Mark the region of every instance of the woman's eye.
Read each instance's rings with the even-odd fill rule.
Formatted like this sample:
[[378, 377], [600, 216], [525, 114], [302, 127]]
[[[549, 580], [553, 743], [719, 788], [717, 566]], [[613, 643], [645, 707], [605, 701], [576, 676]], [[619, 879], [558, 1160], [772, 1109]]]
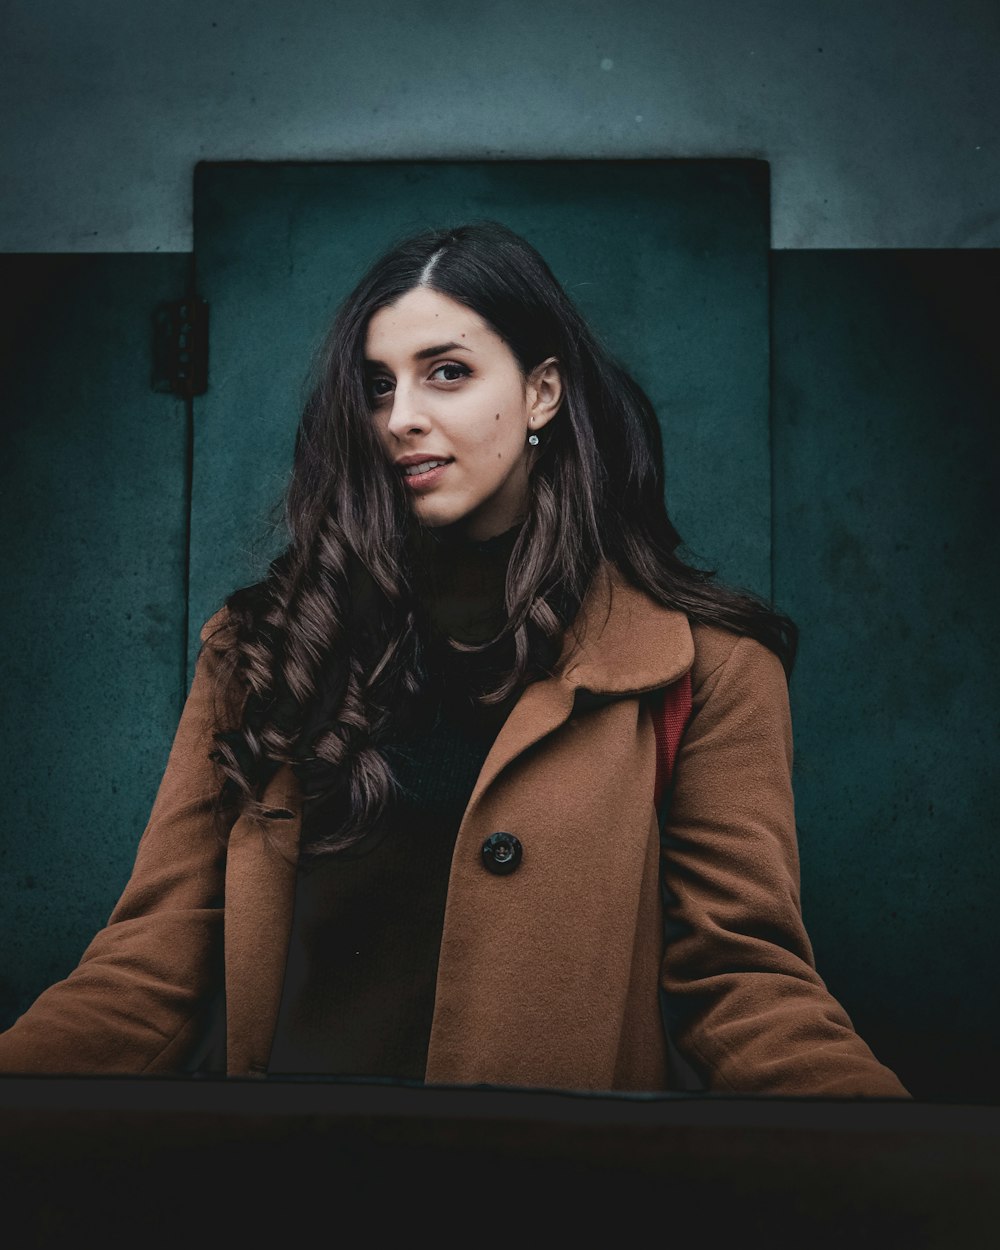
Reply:
[[[447, 362], [436, 367], [431, 376], [443, 370], [449, 370], [458, 371], [458, 377], [467, 376], [472, 372], [466, 366], [453, 362]], [[457, 380], [457, 378], [447, 378], [446, 381], [452, 381]]]
[[[464, 365], [456, 362], [446, 362], [438, 366], [429, 374], [432, 378], [443, 371], [451, 371], [453, 375], [440, 379], [446, 382], [453, 382], [459, 380], [459, 378], [471, 375], [471, 370]], [[371, 378], [369, 385], [369, 393], [374, 402], [386, 397], [390, 393], [393, 386], [392, 379], [382, 376]], [[386, 389], [378, 389], [381, 385]]]

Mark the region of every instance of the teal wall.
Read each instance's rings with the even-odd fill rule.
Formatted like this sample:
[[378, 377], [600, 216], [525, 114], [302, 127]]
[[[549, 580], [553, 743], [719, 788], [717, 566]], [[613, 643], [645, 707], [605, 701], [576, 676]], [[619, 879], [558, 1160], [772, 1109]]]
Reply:
[[153, 305], [181, 293], [190, 261], [185, 256], [0, 256], [0, 285], [6, 293], [0, 318], [0, 423], [3, 453], [0, 457], [0, 575], [4, 591], [4, 645], [0, 659], [4, 714], [0, 734], [5, 800], [0, 820], [0, 1017], [4, 1026], [41, 988], [71, 971], [90, 936], [103, 924], [128, 876], [136, 843], [149, 814], [184, 699], [190, 436], [185, 403], [150, 389], [150, 330]]
[[1000, 1086], [994, 1062], [1000, 1005], [995, 989], [1000, 939], [993, 902], [1000, 886], [1000, 856], [997, 849], [1000, 612], [997, 483], [1000, 478], [1000, 378], [995, 337], [1000, 252], [777, 252], [772, 257], [774, 512], [774, 583], [777, 600], [801, 626], [800, 654], [791, 689], [796, 740], [795, 787], [803, 873], [803, 908], [821, 970], [872, 1047], [914, 1087], [967, 1100], [997, 1098]]
[[0, 51], [0, 182], [0, 251], [191, 251], [192, 243], [191, 171], [198, 160], [594, 159], [740, 157], [765, 159], [772, 167], [774, 248], [1000, 247], [1000, 93], [996, 90], [1000, 13], [996, 0], [537, 0], [452, 5], [392, 0], [170, 0], [101, 0], [100, 5], [71, 0], [6, 3]]
[[[1000, 274], [998, 253], [772, 252], [771, 305], [771, 565], [775, 600], [802, 628], [801, 650], [791, 687], [804, 911], [821, 972], [873, 1048], [921, 1098], [996, 1101], [996, 896], [997, 604], [997, 370], [991, 304]], [[155, 302], [182, 292], [188, 257], [5, 257], [3, 279], [18, 296], [6, 305], [0, 507], [7, 643], [0, 664], [6, 707], [2, 743], [8, 766], [0, 840], [0, 932], [5, 958], [1, 1024], [6, 1024], [46, 985], [69, 970], [118, 897], [159, 782], [186, 688], [185, 642], [191, 623], [186, 596], [191, 438], [184, 404], [149, 387], [149, 326]]]

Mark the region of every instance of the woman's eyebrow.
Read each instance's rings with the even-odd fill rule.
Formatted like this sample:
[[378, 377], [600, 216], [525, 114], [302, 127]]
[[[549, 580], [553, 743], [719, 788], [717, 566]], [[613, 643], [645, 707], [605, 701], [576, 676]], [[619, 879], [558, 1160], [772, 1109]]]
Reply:
[[[413, 360], [423, 360], [451, 350], [472, 351], [472, 349], [454, 342], [448, 342], [443, 344], [424, 348], [413, 353]], [[383, 361], [371, 359], [365, 359], [364, 363], [366, 367], [387, 367]]]

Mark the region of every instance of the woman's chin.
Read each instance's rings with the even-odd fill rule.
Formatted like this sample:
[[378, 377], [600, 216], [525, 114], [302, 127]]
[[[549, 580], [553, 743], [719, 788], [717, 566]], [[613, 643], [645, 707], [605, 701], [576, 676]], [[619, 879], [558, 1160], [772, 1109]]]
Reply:
[[420, 525], [429, 528], [446, 528], [450, 526], [459, 524], [463, 520], [463, 515], [458, 515], [437, 509], [416, 506], [413, 510], [416, 519]]

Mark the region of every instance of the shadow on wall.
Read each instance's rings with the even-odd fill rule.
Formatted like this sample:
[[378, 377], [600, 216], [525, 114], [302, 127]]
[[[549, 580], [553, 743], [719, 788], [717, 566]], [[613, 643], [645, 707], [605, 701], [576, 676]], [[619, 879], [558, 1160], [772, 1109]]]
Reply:
[[1000, 609], [995, 571], [1000, 553], [997, 494], [1000, 448], [996, 294], [1000, 287], [1000, 252], [774, 252], [772, 262], [775, 595], [802, 628], [799, 662], [791, 686], [796, 738], [796, 803], [802, 856], [803, 908], [821, 972], [873, 1049], [919, 1097], [992, 1102], [1000, 1101], [1000, 1078], [994, 1061], [1000, 1002], [994, 990], [1000, 940], [993, 901], [999, 886], [996, 838]]

